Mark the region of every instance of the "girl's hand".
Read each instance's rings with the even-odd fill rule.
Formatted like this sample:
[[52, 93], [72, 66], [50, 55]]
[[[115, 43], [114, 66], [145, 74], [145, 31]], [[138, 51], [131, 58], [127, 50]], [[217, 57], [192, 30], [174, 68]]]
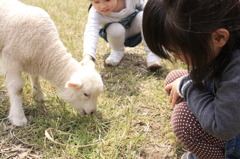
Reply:
[[88, 65], [89, 60], [90, 61], [94, 61], [93, 60], [92, 56], [88, 55], [85, 55], [81, 61], [80, 60], [80, 65], [84, 66]]
[[176, 80], [169, 84], [165, 86], [164, 90], [168, 92], [169, 92], [169, 101], [171, 104], [173, 108], [175, 105], [180, 99], [181, 98], [177, 90], [178, 84], [179, 86], [180, 79], [176, 79]]

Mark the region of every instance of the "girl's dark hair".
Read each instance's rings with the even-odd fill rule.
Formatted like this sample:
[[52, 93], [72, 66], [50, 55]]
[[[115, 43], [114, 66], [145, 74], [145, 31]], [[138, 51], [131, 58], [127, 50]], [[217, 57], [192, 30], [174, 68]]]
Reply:
[[240, 46], [240, 4], [239, 0], [149, 0], [145, 7], [143, 17], [143, 34], [148, 47], [156, 54], [160, 57], [166, 59], [171, 60], [171, 54], [173, 53], [177, 56], [180, 51], [187, 60], [187, 63], [191, 62], [192, 65], [187, 67], [191, 72], [191, 77], [197, 86], [202, 85], [202, 79], [206, 76], [206, 72], [209, 68], [209, 59], [213, 54], [213, 50], [211, 42], [211, 34], [216, 30], [222, 28], [228, 30], [230, 36], [228, 41], [216, 59], [218, 60], [216, 67], [214, 61], [212, 64], [218, 71], [214, 76], [220, 75], [222, 72], [224, 67], [228, 62], [231, 56], [230, 52], [231, 52]]
[[88, 8], [88, 12], [91, 8], [92, 6], [92, 3], [91, 3]]

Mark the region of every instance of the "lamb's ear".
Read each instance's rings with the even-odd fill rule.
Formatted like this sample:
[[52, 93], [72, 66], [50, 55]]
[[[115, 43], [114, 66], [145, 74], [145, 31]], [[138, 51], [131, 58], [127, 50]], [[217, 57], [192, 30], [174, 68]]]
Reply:
[[83, 86], [82, 82], [78, 81], [80, 82], [71, 81], [68, 81], [65, 86], [67, 88], [81, 88]]

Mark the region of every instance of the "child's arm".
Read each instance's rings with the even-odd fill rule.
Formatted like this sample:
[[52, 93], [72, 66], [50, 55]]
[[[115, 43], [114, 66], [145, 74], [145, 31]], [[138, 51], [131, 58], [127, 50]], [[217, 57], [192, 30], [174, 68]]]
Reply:
[[83, 44], [83, 60], [80, 62], [83, 63], [90, 60], [95, 60], [96, 58], [96, 50], [98, 42], [99, 34], [100, 26], [101, 28], [99, 20], [100, 18], [97, 12], [92, 8], [91, 8], [89, 12], [88, 19], [88, 21], [85, 28]]
[[184, 91], [185, 87], [187, 87], [191, 82], [192, 81], [188, 80], [188, 75], [184, 75], [186, 76], [183, 76], [177, 79], [171, 83], [165, 86], [164, 90], [168, 92], [169, 97], [169, 101], [173, 107], [180, 102], [181, 102], [184, 97], [181, 91]]
[[196, 118], [197, 118], [202, 127], [204, 131], [220, 139], [227, 141], [239, 134], [240, 130], [240, 109], [239, 105], [240, 85], [240, 76], [238, 72], [240, 70], [239, 59], [239, 56], [233, 58], [233, 59], [225, 69], [218, 84], [216, 82], [216, 95], [214, 95], [206, 89], [201, 89], [195, 88], [192, 84], [180, 90], [185, 99], [188, 107]]

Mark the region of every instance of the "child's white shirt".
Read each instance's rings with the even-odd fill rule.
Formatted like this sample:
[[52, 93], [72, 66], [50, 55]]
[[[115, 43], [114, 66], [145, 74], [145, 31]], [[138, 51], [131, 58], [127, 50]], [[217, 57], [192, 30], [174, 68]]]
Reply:
[[93, 7], [90, 9], [88, 17], [88, 22], [87, 22], [84, 34], [83, 51], [83, 55], [89, 55], [96, 59], [96, 50], [98, 42], [99, 34], [100, 29], [105, 25], [109, 23], [116, 22], [120, 21], [120, 20], [125, 18], [134, 12], [136, 9], [143, 10], [143, 8], [145, 4], [144, 0], [125, 0], [126, 4], [126, 8], [125, 8], [119, 12], [113, 12], [106, 16], [107, 15], [103, 15], [96, 11], [97, 10]]

